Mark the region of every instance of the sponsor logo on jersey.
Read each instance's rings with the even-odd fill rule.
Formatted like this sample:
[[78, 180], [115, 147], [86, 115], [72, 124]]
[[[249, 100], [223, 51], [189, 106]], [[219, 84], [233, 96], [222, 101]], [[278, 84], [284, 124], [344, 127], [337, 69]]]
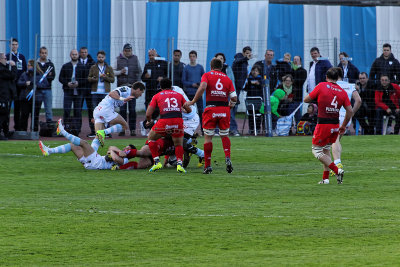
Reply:
[[212, 113], [212, 118], [221, 117], [225, 117], [228, 115], [225, 113]]

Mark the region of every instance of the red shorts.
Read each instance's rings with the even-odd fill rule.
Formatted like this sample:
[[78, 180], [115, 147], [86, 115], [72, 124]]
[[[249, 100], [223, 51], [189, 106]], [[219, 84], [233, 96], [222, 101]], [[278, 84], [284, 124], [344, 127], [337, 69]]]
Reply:
[[331, 144], [335, 142], [339, 134], [339, 124], [317, 124], [313, 135], [312, 144], [317, 146], [321, 146], [322, 147], [328, 144]]
[[220, 106], [216, 107], [210, 107], [205, 109], [202, 116], [203, 126], [204, 129], [215, 129], [218, 124], [219, 129], [223, 130], [231, 128], [230, 127], [230, 108], [228, 107], [223, 106]]
[[182, 137], [184, 136], [183, 123], [183, 119], [181, 118], [170, 118], [166, 119], [162, 119], [158, 120], [154, 126], [152, 128], [153, 131], [163, 136], [170, 135], [173, 137]]

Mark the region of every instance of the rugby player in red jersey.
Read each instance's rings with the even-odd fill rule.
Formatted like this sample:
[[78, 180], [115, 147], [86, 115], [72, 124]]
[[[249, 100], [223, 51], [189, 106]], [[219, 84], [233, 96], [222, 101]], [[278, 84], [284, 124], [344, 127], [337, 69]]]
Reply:
[[216, 126], [220, 127], [219, 134], [221, 138], [225, 155], [226, 169], [228, 173], [232, 173], [233, 169], [230, 152], [231, 143], [229, 137], [228, 138], [230, 123], [230, 108], [234, 107], [237, 100], [237, 96], [232, 82], [225, 73], [221, 72], [223, 65], [222, 61], [216, 58], [211, 60], [211, 71], [203, 74], [200, 86], [197, 91], [195, 97], [190, 101], [186, 102], [184, 106], [188, 107], [198, 101], [206, 90], [206, 106], [203, 113], [203, 126], [205, 139], [204, 142], [205, 166], [203, 174], [209, 174], [212, 172], [211, 161], [211, 156], [213, 148], [212, 140]]
[[[307, 103], [317, 100], [318, 106], [318, 121], [314, 133], [312, 141], [312, 151], [315, 157], [320, 160], [324, 167], [323, 178], [319, 183], [322, 184], [329, 184], [329, 168], [335, 173], [338, 184], [342, 184], [343, 180], [344, 170], [337, 167], [332, 160], [330, 152], [331, 146], [336, 140], [339, 134], [343, 134], [346, 130], [346, 126], [350, 120], [353, 114], [351, 104], [347, 94], [339, 85], [335, 84], [339, 77], [339, 71], [335, 68], [331, 68], [327, 71], [326, 78], [327, 82], [320, 82], [309, 95], [305, 97], [304, 102]], [[343, 123], [339, 126], [339, 111], [342, 106], [345, 108], [346, 112]]]
[[146, 114], [147, 125], [153, 124], [152, 115], [156, 108], [158, 107], [160, 111], [160, 118], [153, 126], [148, 137], [150, 150], [154, 161], [154, 166], [148, 171], [153, 172], [162, 168], [162, 165], [159, 159], [159, 154], [156, 140], [160, 139], [161, 137], [171, 135], [175, 148], [175, 152], [177, 160], [177, 172], [184, 173], [187, 171], [182, 167], [183, 151], [183, 137], [184, 135], [182, 113], [182, 108], [188, 113], [192, 112], [190, 106], [183, 106], [186, 101], [181, 94], [172, 90], [172, 83], [170, 79], [165, 78], [160, 81], [160, 86], [162, 91], [154, 95], [147, 109]]

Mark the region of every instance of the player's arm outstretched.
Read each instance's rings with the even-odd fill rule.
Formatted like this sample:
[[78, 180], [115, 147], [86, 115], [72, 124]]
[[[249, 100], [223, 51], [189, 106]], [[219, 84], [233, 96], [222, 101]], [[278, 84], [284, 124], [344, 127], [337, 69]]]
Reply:
[[207, 87], [207, 83], [202, 81], [199, 87], [196, 92], [196, 93], [194, 97], [191, 101], [187, 101], [184, 105], [183, 107], [190, 107], [190, 106], [195, 104], [203, 95]]
[[112, 90], [109, 94], [110, 97], [116, 100], [120, 100], [125, 102], [125, 103], [135, 98], [131, 95], [125, 98], [120, 96], [119, 92], [116, 90], [113, 91]]

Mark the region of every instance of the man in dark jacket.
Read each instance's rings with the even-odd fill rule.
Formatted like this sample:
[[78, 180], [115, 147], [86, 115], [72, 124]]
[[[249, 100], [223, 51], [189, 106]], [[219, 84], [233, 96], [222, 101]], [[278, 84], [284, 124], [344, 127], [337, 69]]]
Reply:
[[342, 69], [344, 77], [343, 76], [343, 81], [346, 81], [350, 83], [356, 83], [357, 79], [358, 80], [360, 72], [359, 71], [357, 67], [350, 61], [349, 56], [346, 52], [341, 52], [339, 55], [340, 63], [338, 64], [338, 68], [339, 67]]
[[386, 42], [383, 46], [383, 52], [381, 56], [375, 59], [371, 67], [370, 72], [369, 79], [377, 84], [379, 84], [381, 74], [385, 73], [389, 75], [389, 78], [392, 83], [400, 84], [400, 64], [398, 60], [394, 56], [391, 52], [391, 45]]
[[[183, 89], [184, 88], [182, 80], [182, 74], [184, 69], [186, 65], [180, 61], [182, 56], [182, 54], [181, 50], [174, 50], [173, 55], [173, 71], [174, 69], [173, 76], [173, 85], [177, 86]], [[171, 73], [172, 71], [172, 63], [169, 63], [169, 76], [172, 77]]]
[[[10, 54], [11, 56], [11, 60], [15, 62], [17, 69], [17, 80], [19, 79], [22, 74], [22, 73], [26, 72], [27, 68], [27, 63], [25, 58], [24, 55], [18, 52], [19, 44], [18, 40], [14, 38], [13, 37], [11, 44], [11, 55], [9, 52], [6, 56], [9, 61], [10, 59]], [[20, 97], [21, 90], [24, 89], [20, 87], [16, 84], [17, 95], [16, 96], [14, 100], [14, 129], [17, 131], [22, 131], [21, 127], [20, 126], [20, 119], [22, 115], [21, 108]]]
[[[124, 85], [128, 86], [132, 86], [135, 82], [140, 81], [142, 73], [140, 63], [137, 56], [132, 53], [132, 48], [131, 44], [127, 43], [123, 46], [123, 51], [116, 59], [116, 63], [113, 67], [114, 73], [117, 77], [117, 86], [119, 87]], [[130, 133], [131, 136], [136, 136], [136, 99], [133, 99], [126, 104], [120, 107], [120, 115], [129, 123]], [[118, 134], [123, 137], [126, 132], [122, 132]], [[127, 114], [127, 109], [129, 109], [129, 119], [128, 121]]]
[[313, 47], [310, 51], [311, 56], [313, 61], [310, 62], [309, 74], [308, 79], [308, 92], [311, 92], [315, 87], [317, 85], [321, 82], [325, 82], [326, 78], [326, 74], [327, 72], [332, 66], [328, 59], [321, 57], [319, 49], [317, 47]]
[[237, 100], [238, 98], [237, 104], [232, 110], [231, 108], [230, 134], [234, 136], [240, 136], [235, 118], [237, 110], [237, 105], [239, 105], [239, 98], [241, 90], [242, 90], [246, 80], [248, 72], [248, 60], [252, 58], [252, 51], [251, 47], [247, 46], [242, 49], [242, 53], [237, 53], [234, 58], [234, 61], [232, 65], [232, 70], [234, 74], [235, 82], [235, 87], [237, 95]]
[[92, 103], [91, 84], [88, 80], [89, 73], [90, 69], [95, 63], [93, 59], [89, 53], [88, 55], [88, 51], [87, 47], [81, 47], [79, 53], [79, 60], [83, 66], [84, 70], [83, 71], [83, 75], [84, 79], [80, 82], [79, 88], [80, 86], [81, 102], [81, 108], [83, 108], [84, 101], [86, 101], [87, 110], [88, 114], [89, 124], [91, 131], [92, 132], [87, 135], [87, 137], [96, 137], [95, 132], [94, 123], [91, 121], [93, 117], [93, 113], [94, 107]]
[[276, 87], [278, 79], [277, 68], [276, 70], [276, 65], [273, 64], [274, 55], [274, 51], [270, 49], [267, 49], [265, 55], [265, 59], [260, 61], [258, 61], [253, 65], [257, 65], [260, 69], [261, 71], [261, 75], [266, 77], [269, 81], [270, 91], [272, 93]]
[[9, 136], [9, 124], [10, 108], [11, 102], [16, 96], [16, 85], [15, 81], [17, 77], [17, 68], [15, 62], [11, 60], [7, 64], [7, 59], [4, 53], [0, 53], [0, 140], [6, 140]]
[[[55, 70], [54, 65], [47, 57], [48, 57], [48, 51], [46, 47], [41, 47], [40, 49], [38, 63], [39, 68], [45, 73], [48, 68], [50, 67], [52, 68], [50, 72], [48, 73], [47, 78], [49, 84], [48, 88], [40, 88], [42, 89], [36, 91], [36, 95], [40, 95], [40, 98], [44, 99], [45, 112], [46, 116], [46, 120], [47, 122], [52, 121], [52, 85], [51, 87], [52, 82], [55, 78], [56, 74]], [[36, 119], [35, 122], [37, 122]]]
[[364, 72], [359, 74], [359, 80], [356, 84], [356, 88], [362, 100], [362, 103], [358, 111], [355, 113], [354, 118], [358, 120], [366, 135], [374, 135], [375, 119], [375, 100], [374, 102], [375, 96], [375, 83], [368, 80], [368, 74]]
[[[143, 72], [141, 77], [142, 81], [146, 83], [146, 88], [145, 103], [146, 109], [152, 98], [157, 92], [159, 87], [159, 83], [163, 78], [167, 78], [168, 74], [168, 66], [166, 61], [160, 60], [156, 60], [157, 55], [157, 51], [154, 49], [150, 49], [148, 52], [149, 62], [145, 64]], [[159, 115], [159, 112], [153, 112], [153, 120]]]
[[[84, 77], [85, 71], [83, 64], [79, 60], [78, 50], [74, 49], [70, 53], [71, 61], [64, 64], [60, 71], [59, 77], [59, 81], [62, 85], [63, 90], [64, 94], [64, 106], [63, 104], [64, 111], [63, 118], [64, 122], [70, 126], [70, 131], [75, 135], [79, 135], [81, 129], [82, 119], [82, 97], [80, 91], [81, 85], [80, 83], [87, 79]], [[70, 116], [72, 106], [73, 104], [73, 117]]]

